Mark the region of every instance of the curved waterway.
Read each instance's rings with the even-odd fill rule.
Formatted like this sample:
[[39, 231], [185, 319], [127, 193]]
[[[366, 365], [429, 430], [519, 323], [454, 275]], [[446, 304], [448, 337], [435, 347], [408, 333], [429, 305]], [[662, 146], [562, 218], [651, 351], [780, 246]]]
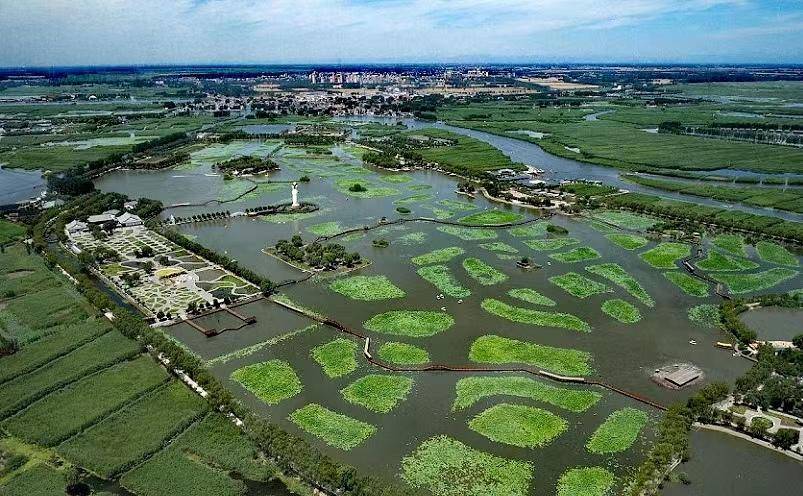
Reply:
[[[613, 186], [635, 192], [657, 196], [662, 198], [690, 202], [730, 210], [736, 210], [798, 222], [803, 221], [803, 217], [799, 214], [767, 208], [759, 208], [741, 204], [733, 204], [707, 198], [660, 190], [625, 181], [620, 176], [620, 170], [613, 168], [595, 165], [553, 155], [547, 152], [535, 143], [475, 130], [453, 126], [442, 122], [431, 122], [414, 119], [401, 119], [408, 128], [415, 129], [434, 127], [478, 139], [495, 147], [516, 162], [518, 162], [545, 170], [544, 177], [551, 181], [578, 179], [600, 181]], [[342, 119], [348, 121], [367, 121], [387, 123], [395, 123], [400, 119], [369, 116], [356, 116]]]

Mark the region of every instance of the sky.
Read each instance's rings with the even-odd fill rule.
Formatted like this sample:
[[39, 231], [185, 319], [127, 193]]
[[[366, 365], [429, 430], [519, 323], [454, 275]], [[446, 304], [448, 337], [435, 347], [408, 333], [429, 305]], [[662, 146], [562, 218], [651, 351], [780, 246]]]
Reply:
[[746, 63], [803, 63], [803, 0], [289, 0], [0, 0], [0, 67], [32, 67], [90, 65], [242, 63], [254, 64], [443, 63], [631, 62]]

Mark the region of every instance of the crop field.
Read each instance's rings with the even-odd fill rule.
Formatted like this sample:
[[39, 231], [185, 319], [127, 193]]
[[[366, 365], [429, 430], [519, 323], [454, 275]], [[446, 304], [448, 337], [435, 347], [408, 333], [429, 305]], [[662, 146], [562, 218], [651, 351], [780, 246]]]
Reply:
[[758, 268], [759, 264], [746, 259], [725, 254], [715, 251], [709, 251], [706, 258], [694, 264], [699, 268], [706, 271], [720, 271], [724, 272], [731, 271], [744, 271]]
[[648, 415], [643, 411], [631, 408], [626, 408], [617, 411], [610, 415], [597, 429], [587, 443], [586, 447], [590, 452], [599, 454], [619, 452], [628, 449], [635, 441], [639, 433], [648, 422]]
[[743, 257], [747, 255], [745, 248], [745, 242], [743, 236], [732, 234], [720, 234], [711, 239], [712, 244], [730, 253], [731, 254]]
[[445, 294], [454, 298], [465, 298], [471, 295], [471, 291], [463, 286], [455, 277], [449, 268], [444, 265], [433, 265], [418, 269], [417, 273], [425, 280], [433, 285]]
[[268, 404], [274, 405], [284, 400], [295, 396], [301, 392], [302, 386], [300, 379], [289, 363], [279, 360], [270, 360], [270, 361], [246, 366], [232, 373], [232, 378], [259, 398]]
[[566, 252], [549, 254], [549, 257], [557, 261], [564, 263], [573, 263], [601, 258], [599, 252], [592, 248], [588, 247], [577, 247]]
[[567, 429], [567, 422], [560, 417], [548, 411], [533, 407], [503, 403], [494, 406], [480, 413], [469, 422], [469, 428], [494, 441], [521, 447], [531, 448], [544, 446], [552, 441]]
[[533, 474], [533, 468], [531, 464], [519, 461], [506, 459], [482, 452], [447, 436], [437, 436], [424, 442], [409, 456], [402, 460], [402, 478], [415, 489], [427, 489], [433, 494], [441, 496], [485, 496], [492, 494], [515, 496], [526, 496]]
[[424, 364], [430, 361], [429, 353], [425, 349], [404, 343], [394, 342], [388, 342], [382, 344], [379, 349], [378, 355], [380, 359], [392, 363], [403, 365], [409, 365]]
[[356, 380], [340, 391], [344, 399], [350, 403], [359, 405], [371, 411], [381, 413], [387, 413], [394, 409], [399, 403], [405, 400], [413, 386], [413, 380], [407, 377], [395, 375], [389, 375], [371, 374]]
[[125, 471], [161, 447], [164, 441], [181, 432], [196, 419], [200, 417], [206, 409], [205, 402], [180, 383], [174, 382], [169, 385], [143, 398], [59, 446], [58, 452], [67, 459], [88, 468], [100, 476], [109, 477]]
[[637, 307], [624, 300], [618, 299], [610, 299], [603, 302], [601, 309], [604, 313], [622, 323], [630, 324], [635, 323], [641, 320], [641, 314]]
[[709, 284], [684, 272], [671, 271], [663, 273], [664, 277], [680, 288], [683, 292], [689, 295], [703, 298], [708, 296], [710, 292]]
[[335, 280], [329, 286], [331, 290], [354, 300], [372, 301], [405, 297], [405, 292], [400, 289], [396, 286], [385, 276], [353, 276]]
[[456, 387], [456, 398], [451, 409], [458, 410], [468, 408], [485, 398], [496, 396], [510, 396], [535, 400], [573, 412], [579, 413], [587, 410], [596, 404], [603, 396], [599, 393], [591, 390], [573, 389], [558, 387], [528, 377], [518, 376], [482, 376], [462, 378], [458, 381]]
[[26, 230], [23, 226], [2, 220], [0, 220], [0, 246], [14, 240], [17, 240], [25, 234]]
[[606, 238], [618, 246], [628, 250], [635, 250], [643, 247], [647, 245], [649, 241], [645, 238], [639, 235], [619, 233], [606, 234]]
[[0, 493], [4, 496], [61, 496], [65, 494], [65, 480], [64, 473], [44, 463], [39, 464], [15, 476], [6, 484], [0, 487]]
[[573, 315], [565, 313], [551, 312], [542, 311], [519, 307], [509, 305], [499, 300], [493, 299], [484, 299], [481, 305], [483, 309], [492, 314], [514, 322], [549, 327], [554, 327], [561, 328], [583, 332], [590, 332], [591, 327], [588, 323]]
[[791, 253], [782, 246], [771, 242], [763, 241], [759, 241], [756, 245], [756, 249], [760, 257], [765, 261], [775, 264], [795, 267], [799, 265], [798, 259]]
[[622, 229], [645, 230], [655, 225], [658, 221], [650, 217], [633, 213], [620, 211], [601, 211], [592, 213], [593, 218], [606, 222]]
[[376, 427], [366, 423], [338, 413], [316, 404], [310, 404], [293, 412], [290, 416], [291, 421], [303, 430], [319, 438], [329, 445], [342, 450], [347, 451], [361, 444], [376, 432]]
[[795, 270], [787, 268], [773, 268], [761, 272], [745, 274], [723, 273], [714, 273], [710, 274], [712, 278], [727, 285], [728, 289], [733, 293], [738, 294], [748, 293], [768, 289], [797, 276], [798, 272]]
[[339, 338], [314, 348], [311, 352], [312, 357], [322, 368], [325, 374], [331, 378], [335, 378], [347, 375], [354, 371], [357, 367], [356, 356], [358, 345], [352, 341], [344, 338]]
[[578, 298], [585, 298], [602, 293], [611, 292], [610, 288], [604, 284], [593, 280], [574, 272], [570, 272], [562, 275], [550, 277], [549, 281], [561, 288], [570, 294]]
[[469, 276], [484, 286], [488, 286], [500, 283], [507, 280], [508, 276], [495, 268], [476, 258], [467, 258], [463, 260], [462, 264]]
[[589, 364], [591, 357], [589, 353], [579, 350], [549, 347], [494, 335], [487, 335], [477, 339], [471, 346], [469, 357], [473, 362], [500, 364], [521, 363], [541, 367], [559, 374], [576, 375], [587, 375], [593, 372]]
[[413, 337], [428, 337], [445, 331], [455, 324], [454, 318], [447, 313], [430, 311], [391, 311], [374, 316], [363, 324], [368, 330], [385, 334]]
[[664, 242], [652, 249], [642, 253], [640, 257], [651, 266], [656, 268], [669, 269], [677, 268], [677, 262], [682, 259], [690, 255], [690, 246], [685, 244], [672, 242]]

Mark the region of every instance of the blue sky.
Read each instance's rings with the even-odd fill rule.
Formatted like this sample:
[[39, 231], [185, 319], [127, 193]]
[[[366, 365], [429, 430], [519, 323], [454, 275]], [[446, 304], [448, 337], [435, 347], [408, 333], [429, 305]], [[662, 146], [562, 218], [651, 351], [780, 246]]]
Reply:
[[641, 62], [803, 63], [803, 2], [799, 0], [774, 1], [760, 0], [249, 0], [0, 0], [0, 66], [36, 66], [190, 63], [354, 63], [383, 62]]

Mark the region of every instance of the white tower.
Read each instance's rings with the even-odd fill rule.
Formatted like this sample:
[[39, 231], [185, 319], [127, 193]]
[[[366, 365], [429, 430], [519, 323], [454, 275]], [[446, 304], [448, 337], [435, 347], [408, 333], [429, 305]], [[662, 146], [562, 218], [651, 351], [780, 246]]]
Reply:
[[298, 208], [300, 205], [298, 201], [298, 186], [297, 182], [293, 182], [292, 187], [292, 208]]

